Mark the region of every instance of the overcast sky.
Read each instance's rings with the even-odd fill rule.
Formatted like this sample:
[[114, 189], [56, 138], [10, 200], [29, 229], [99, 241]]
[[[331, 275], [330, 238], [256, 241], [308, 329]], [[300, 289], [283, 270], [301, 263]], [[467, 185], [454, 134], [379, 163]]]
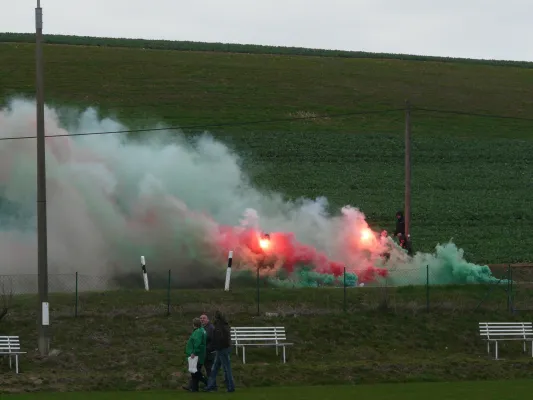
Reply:
[[[349, 50], [479, 58], [533, 61], [533, 0], [186, 0], [41, 0], [44, 14], [44, 33], [97, 36], [150, 38], [180, 40], [277, 45]], [[1, 0], [0, 31], [33, 32], [35, 0]]]

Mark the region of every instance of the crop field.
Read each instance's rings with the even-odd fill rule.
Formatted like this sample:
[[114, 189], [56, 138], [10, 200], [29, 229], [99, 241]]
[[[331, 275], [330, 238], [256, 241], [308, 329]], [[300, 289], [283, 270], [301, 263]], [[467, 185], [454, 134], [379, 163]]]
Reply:
[[[259, 187], [284, 193], [288, 198], [326, 196], [333, 211], [346, 204], [360, 207], [374, 228], [393, 229], [395, 211], [403, 207], [403, 162], [404, 102], [408, 97], [414, 107], [520, 118], [533, 118], [533, 102], [527, 88], [533, 83], [533, 75], [527, 64], [506, 65], [414, 59], [328, 57], [198, 51], [152, 50], [122, 40], [120, 48], [80, 45], [91, 44], [91, 39], [72, 38], [71, 43], [81, 46], [45, 45], [46, 98], [49, 103], [99, 107], [103, 115], [118, 117], [133, 127], [147, 127], [159, 122], [186, 128], [189, 133], [208, 131], [231, 146], [242, 156], [244, 165]], [[437, 243], [452, 239], [463, 249], [468, 260], [480, 263], [526, 262], [533, 260], [533, 249], [528, 242], [533, 211], [528, 202], [532, 189], [533, 166], [530, 161], [533, 121], [424, 111], [415, 109], [412, 114], [413, 133], [412, 166], [412, 234], [415, 250], [432, 251]], [[0, 43], [0, 95], [4, 101], [15, 95], [33, 96], [34, 90], [34, 46], [30, 43]], [[330, 117], [236, 125], [245, 122], [324, 116]], [[391, 109], [398, 111], [337, 117], [332, 115]]]

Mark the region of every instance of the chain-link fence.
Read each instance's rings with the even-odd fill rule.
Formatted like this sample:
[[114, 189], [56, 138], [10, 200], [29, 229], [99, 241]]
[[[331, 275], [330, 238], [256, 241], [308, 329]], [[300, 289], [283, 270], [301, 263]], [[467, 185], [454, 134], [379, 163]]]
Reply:
[[[183, 312], [216, 307], [229, 307], [232, 312], [286, 314], [345, 312], [355, 312], [365, 310], [399, 311], [408, 312], [506, 310], [513, 312], [524, 310], [533, 310], [533, 267], [501, 267], [492, 269], [492, 277], [474, 276], [459, 277], [425, 268], [384, 271], [377, 269], [368, 271], [355, 279], [351, 273], [319, 278], [309, 273], [296, 274], [285, 279], [273, 279], [254, 271], [234, 271], [229, 291], [224, 291], [224, 276], [210, 279], [208, 284], [193, 289], [181, 287], [179, 270], [150, 274], [149, 279], [150, 289], [145, 291], [142, 273], [131, 276], [94, 276], [76, 273], [49, 275], [49, 288], [51, 308], [60, 314], [77, 316], [89, 313], [102, 313], [111, 314], [127, 309], [129, 313], [160, 313], [168, 315], [174, 312]], [[34, 301], [38, 282], [37, 275], [0, 275], [0, 292], [5, 308], [20, 302]], [[464, 283], [456, 284], [460, 278]]]

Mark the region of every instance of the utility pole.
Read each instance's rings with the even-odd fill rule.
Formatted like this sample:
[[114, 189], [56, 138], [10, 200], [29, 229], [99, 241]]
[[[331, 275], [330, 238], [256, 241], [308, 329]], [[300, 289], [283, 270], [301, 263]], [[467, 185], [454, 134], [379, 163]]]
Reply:
[[410, 238], [411, 209], [411, 108], [409, 100], [406, 101], [405, 120], [405, 206], [404, 214], [405, 222], [405, 235], [408, 241]]
[[49, 352], [49, 340], [48, 333], [49, 317], [48, 294], [47, 238], [46, 197], [46, 170], [45, 147], [44, 104], [44, 69], [42, 44], [43, 16], [40, 0], [37, 0], [37, 8], [35, 9], [36, 31], [36, 102], [37, 130], [36, 134], [37, 154], [37, 227], [38, 249], [38, 295], [39, 299], [38, 322], [38, 346], [41, 356], [46, 356]]

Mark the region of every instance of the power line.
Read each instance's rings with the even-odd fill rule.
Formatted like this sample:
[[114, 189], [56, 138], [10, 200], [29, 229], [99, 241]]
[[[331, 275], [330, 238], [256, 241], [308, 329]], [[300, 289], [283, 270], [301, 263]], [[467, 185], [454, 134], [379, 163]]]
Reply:
[[[89, 132], [60, 134], [56, 135], [46, 135], [46, 137], [58, 137], [89, 136], [114, 134], [135, 133], [151, 132], [176, 130], [199, 129], [242, 126], [286, 122], [327, 118], [337, 118], [364, 115], [376, 114], [405, 111], [405, 108], [394, 108], [390, 109], [364, 111], [336, 114], [328, 114], [309, 116], [261, 120], [205, 124], [176, 126], [157, 128], [151, 128], [129, 129], [110, 131]], [[508, 116], [467, 112], [452, 110], [443, 110], [419, 107], [412, 107], [411, 111], [420, 111], [459, 115], [501, 119], [528, 121], [533, 122], [533, 118]], [[20, 140], [35, 139], [35, 136], [20, 136], [18, 137], [0, 137], [0, 141], [11, 140]]]
[[[398, 108], [396, 109], [389, 109], [368, 111], [354, 112], [338, 114], [328, 114], [313, 116], [298, 117], [278, 119], [262, 120], [235, 122], [219, 123], [195, 125], [174, 126], [161, 128], [153, 128], [131, 129], [111, 131], [90, 132], [52, 135], [48, 135], [45, 137], [62, 137], [104, 135], [112, 134], [133, 133], [149, 132], [173, 130], [200, 129], [219, 127], [229, 127], [250, 125], [271, 123], [284, 122], [289, 122], [301, 120], [328, 118], [335, 118], [362, 115], [385, 113], [397, 111], [403, 111], [403, 109]], [[21, 136], [19, 137], [6, 137], [0, 138], [0, 141], [9, 140], [35, 139], [35, 136]]]
[[490, 114], [476, 113], [460, 111], [450, 110], [443, 110], [426, 108], [414, 107], [414, 110], [439, 113], [450, 114], [481, 117], [486, 118], [507, 119], [516, 120], [533, 121], [533, 118], [507, 116]]

